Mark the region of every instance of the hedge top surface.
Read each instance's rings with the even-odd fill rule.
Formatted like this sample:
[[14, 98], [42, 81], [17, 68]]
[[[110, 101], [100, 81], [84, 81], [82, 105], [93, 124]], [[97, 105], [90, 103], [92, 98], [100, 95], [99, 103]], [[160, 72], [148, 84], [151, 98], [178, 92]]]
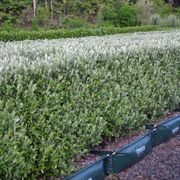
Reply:
[[104, 57], [110, 58], [116, 55], [128, 52], [137, 51], [141, 50], [143, 48], [147, 49], [152, 48], [152, 49], [161, 47], [166, 48], [171, 46], [178, 47], [180, 46], [180, 30], [172, 30], [170, 31], [144, 32], [139, 32], [127, 34], [112, 35], [89, 37], [67, 39], [53, 40], [38, 40], [34, 41], [32, 40], [28, 40], [17, 42], [0, 42], [0, 72], [10, 68], [17, 69], [17, 68], [30, 69], [40, 67], [46, 67], [55, 66], [60, 63], [65, 64], [71, 61], [81, 61], [87, 59], [93, 62], [94, 61], [103, 56]]

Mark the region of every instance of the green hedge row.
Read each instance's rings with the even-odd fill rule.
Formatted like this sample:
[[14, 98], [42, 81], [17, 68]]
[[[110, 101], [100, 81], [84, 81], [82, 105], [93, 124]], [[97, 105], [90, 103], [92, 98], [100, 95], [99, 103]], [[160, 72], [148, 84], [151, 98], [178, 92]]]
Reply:
[[180, 54], [180, 49], [173, 48], [167, 49], [155, 49], [145, 50], [127, 55], [115, 56], [112, 60], [104, 58], [99, 59], [91, 64], [86, 61], [80, 63], [60, 64], [51, 71], [44, 69], [30, 69], [26, 71], [20, 71], [14, 74], [5, 72], [0, 83], [0, 176], [5, 179], [18, 178], [22, 177], [27, 178], [34, 178], [40, 175], [46, 176], [50, 175], [55, 176], [61, 175], [72, 172], [74, 168], [73, 165], [74, 158], [86, 152], [101, 141], [104, 136], [109, 137], [117, 137], [138, 128], [144, 124], [150, 115], [155, 117], [168, 110], [173, 108], [179, 102], [180, 96], [178, 85], [180, 78], [178, 66]]
[[30, 40], [45, 39], [49, 39], [68, 38], [82, 37], [89, 36], [100, 36], [108, 34], [128, 33], [134, 32], [145, 31], [149, 31], [164, 30], [168, 28], [161, 28], [157, 26], [136, 26], [138, 27], [134, 27], [116, 28], [109, 28], [89, 29], [84, 29], [86, 28], [80, 29], [76, 29], [68, 30], [64, 29], [58, 30], [36, 31], [22, 31], [16, 32], [18, 31], [12, 32], [0, 31], [0, 41], [19, 41], [28, 39]]

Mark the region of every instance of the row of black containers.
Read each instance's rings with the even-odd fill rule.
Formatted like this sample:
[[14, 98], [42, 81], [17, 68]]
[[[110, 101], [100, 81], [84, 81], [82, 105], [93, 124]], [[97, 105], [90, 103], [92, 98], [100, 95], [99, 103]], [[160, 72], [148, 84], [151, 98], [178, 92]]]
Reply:
[[93, 151], [91, 152], [95, 154], [101, 156], [101, 159], [88, 166], [84, 168], [72, 175], [67, 177], [64, 177], [65, 180], [104, 180], [106, 175], [108, 175], [114, 173], [119, 173], [132, 165], [137, 162], [151, 152], [153, 147], [155, 147], [160, 144], [164, 142], [174, 136], [180, 132], [180, 115], [178, 115], [174, 117], [162, 122], [159, 124], [155, 126], [150, 124], [146, 125], [148, 132], [138, 138], [127, 145], [114, 151]]

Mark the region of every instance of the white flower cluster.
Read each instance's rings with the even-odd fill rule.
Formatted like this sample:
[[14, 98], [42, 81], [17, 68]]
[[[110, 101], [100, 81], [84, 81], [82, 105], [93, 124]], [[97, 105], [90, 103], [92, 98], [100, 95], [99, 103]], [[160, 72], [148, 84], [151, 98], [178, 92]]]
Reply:
[[95, 60], [100, 57], [104, 56], [110, 59], [112, 56], [116, 56], [122, 53], [126, 53], [134, 51], [138, 51], [145, 48], [149, 49], [160, 48], [165, 50], [170, 47], [175, 47], [180, 48], [180, 30], [170, 30], [172, 31], [148, 32], [141, 32], [125, 34], [115, 35], [110, 35], [99, 37], [94, 37], [74, 38], [70, 39], [48, 40], [40, 40], [32, 41], [28, 40], [19, 42], [0, 42], [0, 72], [7, 69], [11, 68], [15, 69], [20, 68], [36, 68], [42, 65], [50, 67], [55, 64], [61, 62], [61, 63], [71, 61], [86, 60], [91, 61]]

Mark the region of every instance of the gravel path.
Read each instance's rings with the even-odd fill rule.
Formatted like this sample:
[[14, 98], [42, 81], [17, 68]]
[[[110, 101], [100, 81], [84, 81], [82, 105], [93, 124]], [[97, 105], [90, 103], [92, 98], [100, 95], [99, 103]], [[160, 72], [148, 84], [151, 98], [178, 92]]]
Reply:
[[175, 137], [153, 149], [153, 151], [143, 159], [131, 167], [117, 175], [107, 177], [106, 180], [180, 180], [180, 135], [176, 135]]

